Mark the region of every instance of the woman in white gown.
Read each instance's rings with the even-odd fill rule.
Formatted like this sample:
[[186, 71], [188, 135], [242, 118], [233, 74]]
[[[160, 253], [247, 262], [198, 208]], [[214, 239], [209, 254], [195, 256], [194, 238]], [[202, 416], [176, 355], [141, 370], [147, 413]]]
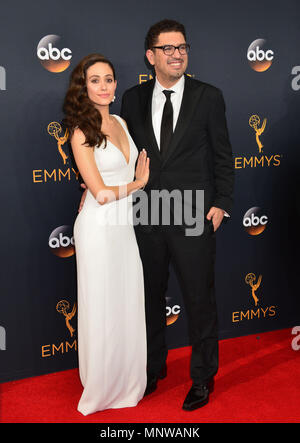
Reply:
[[138, 155], [138, 151], [127, 129], [126, 123], [118, 116], [109, 114], [109, 104], [113, 101], [116, 87], [115, 73], [112, 64], [100, 54], [93, 54], [84, 58], [73, 71], [64, 105], [66, 117], [64, 121], [69, 130], [72, 149], [78, 169], [88, 189], [83, 207], [75, 221], [74, 232], [77, 266], [78, 294], [78, 349], [80, 378], [84, 389], [78, 405], [78, 411], [85, 415], [109, 408], [134, 407], [143, 396], [146, 386], [146, 338], [143, 271], [132, 221], [132, 209], [131, 194], [145, 186], [149, 177], [149, 161], [145, 150]]

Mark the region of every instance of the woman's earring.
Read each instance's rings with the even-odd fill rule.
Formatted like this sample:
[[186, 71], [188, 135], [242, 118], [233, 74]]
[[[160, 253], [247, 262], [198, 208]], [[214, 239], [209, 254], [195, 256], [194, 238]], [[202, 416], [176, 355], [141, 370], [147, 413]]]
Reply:
[[115, 94], [113, 99], [112, 100], [112, 104], [115, 100], [116, 98]]

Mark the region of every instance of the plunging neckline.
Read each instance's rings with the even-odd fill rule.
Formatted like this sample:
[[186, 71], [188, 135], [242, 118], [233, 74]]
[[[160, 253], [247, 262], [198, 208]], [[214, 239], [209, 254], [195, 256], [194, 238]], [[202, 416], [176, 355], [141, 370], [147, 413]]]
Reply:
[[128, 137], [125, 129], [122, 124], [115, 115], [112, 115], [113, 119], [114, 117], [120, 125], [125, 134], [126, 137], [128, 142], [129, 150], [129, 154], [128, 163], [125, 156], [122, 150], [119, 148], [109, 139], [108, 140], [111, 144], [114, 147], [120, 152], [123, 157], [125, 161], [127, 166], [129, 165], [131, 157], [131, 152], [130, 141]]

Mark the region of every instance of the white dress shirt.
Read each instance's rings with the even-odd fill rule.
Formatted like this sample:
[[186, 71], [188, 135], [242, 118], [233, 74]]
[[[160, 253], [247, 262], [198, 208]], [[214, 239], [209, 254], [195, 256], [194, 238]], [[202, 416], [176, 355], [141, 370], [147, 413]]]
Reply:
[[156, 77], [155, 84], [152, 99], [152, 121], [154, 132], [159, 150], [160, 148], [160, 139], [161, 123], [164, 106], [166, 101], [166, 97], [162, 91], [165, 90], [171, 90], [175, 92], [171, 94], [171, 101], [173, 108], [173, 132], [174, 132], [177, 122], [181, 106], [182, 99], [184, 88], [185, 79], [184, 74], [178, 81], [175, 85], [168, 89], [164, 88], [159, 82]]

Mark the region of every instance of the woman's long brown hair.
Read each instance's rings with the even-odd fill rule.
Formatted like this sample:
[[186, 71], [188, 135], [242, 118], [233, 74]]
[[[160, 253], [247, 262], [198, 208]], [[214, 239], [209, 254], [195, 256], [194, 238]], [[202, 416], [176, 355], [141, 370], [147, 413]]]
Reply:
[[102, 118], [100, 113], [89, 98], [87, 93], [86, 82], [86, 73], [88, 68], [97, 62], [106, 63], [112, 68], [114, 80], [115, 78], [115, 71], [112, 63], [101, 54], [90, 54], [82, 59], [72, 72], [70, 79], [69, 87], [64, 100], [63, 109], [65, 116], [63, 123], [68, 130], [71, 138], [77, 126], [85, 134], [85, 144], [91, 147], [100, 146], [104, 140], [106, 144], [106, 135], [101, 131]]

